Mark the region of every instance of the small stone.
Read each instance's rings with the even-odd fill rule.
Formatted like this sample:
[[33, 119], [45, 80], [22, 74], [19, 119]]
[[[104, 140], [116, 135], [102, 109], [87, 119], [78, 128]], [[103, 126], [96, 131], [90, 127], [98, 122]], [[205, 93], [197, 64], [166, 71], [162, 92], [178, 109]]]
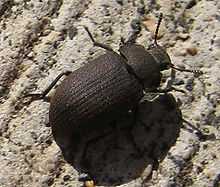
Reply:
[[188, 39], [190, 37], [188, 33], [180, 33], [177, 37], [177, 39], [180, 39], [184, 41]]
[[32, 51], [29, 53], [28, 53], [27, 57], [29, 58], [33, 58], [34, 54], [34, 52]]
[[95, 187], [94, 182], [93, 180], [90, 180], [85, 182], [85, 187]]
[[191, 47], [186, 49], [187, 53], [193, 56], [195, 56], [198, 52], [197, 48], [195, 47]]

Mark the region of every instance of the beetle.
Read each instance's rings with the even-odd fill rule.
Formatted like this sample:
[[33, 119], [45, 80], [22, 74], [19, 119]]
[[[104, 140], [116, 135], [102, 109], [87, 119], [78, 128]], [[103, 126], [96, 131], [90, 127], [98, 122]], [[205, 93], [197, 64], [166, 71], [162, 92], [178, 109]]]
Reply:
[[126, 43], [122, 39], [122, 44], [119, 49], [119, 53], [115, 52], [112, 48], [107, 45], [97, 42], [93, 37], [87, 27], [84, 27], [94, 45], [105, 49], [105, 54], [101, 55], [75, 71], [68, 71], [60, 74], [42, 94], [33, 93], [28, 95], [40, 99], [44, 98], [53, 87], [57, 83], [59, 79], [65, 75], [67, 76], [56, 89], [55, 93], [50, 102], [49, 117], [49, 122], [52, 129], [52, 133], [56, 142], [62, 150], [70, 148], [73, 142], [79, 141], [85, 135], [98, 126], [107, 125], [116, 120], [129, 111], [136, 112], [138, 104], [146, 92], [159, 92], [166, 93], [172, 90], [178, 90], [169, 85], [164, 89], [159, 88], [162, 76], [161, 71], [170, 69], [195, 73], [201, 73], [197, 71], [177, 68], [173, 65], [170, 58], [165, 49], [157, 43], [157, 37], [160, 24], [162, 20], [162, 14], [161, 14], [156, 28], [154, 42], [147, 50], [141, 45], [135, 43], [136, 35], [132, 36]]

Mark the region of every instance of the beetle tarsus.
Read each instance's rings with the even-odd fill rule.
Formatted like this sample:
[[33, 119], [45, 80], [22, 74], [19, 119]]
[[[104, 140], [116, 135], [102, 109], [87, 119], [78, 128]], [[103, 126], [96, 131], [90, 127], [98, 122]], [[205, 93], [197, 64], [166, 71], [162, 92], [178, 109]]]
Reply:
[[168, 87], [163, 89], [158, 88], [152, 92], [157, 93], [168, 93], [172, 91], [175, 91], [180, 92], [185, 94], [186, 92], [184, 90], [178, 89], [174, 87], [170, 86], [172, 87]]
[[[198, 128], [193, 125], [188, 121], [182, 118], [182, 121], [194, 131], [196, 132], [194, 133], [198, 136], [199, 140], [203, 141], [210, 140], [215, 140], [216, 138], [214, 134], [206, 134], [203, 132]], [[186, 126], [183, 126], [183, 128], [187, 129]]]

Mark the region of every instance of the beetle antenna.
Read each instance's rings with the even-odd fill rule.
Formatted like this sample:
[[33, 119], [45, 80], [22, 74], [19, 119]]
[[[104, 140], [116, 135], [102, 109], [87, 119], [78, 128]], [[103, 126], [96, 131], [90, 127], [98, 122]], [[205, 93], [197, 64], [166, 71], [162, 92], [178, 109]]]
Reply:
[[176, 70], [179, 71], [184, 72], [188, 72], [192, 73], [197, 77], [202, 74], [203, 74], [203, 72], [199, 70], [183, 69], [176, 67], [172, 64], [171, 64], [170, 68], [171, 66], [171, 68]]
[[159, 29], [160, 26], [162, 21], [163, 15], [164, 14], [160, 13], [158, 22], [157, 27], [155, 33], [154, 39], [154, 43], [157, 47], [158, 46], [157, 41]]

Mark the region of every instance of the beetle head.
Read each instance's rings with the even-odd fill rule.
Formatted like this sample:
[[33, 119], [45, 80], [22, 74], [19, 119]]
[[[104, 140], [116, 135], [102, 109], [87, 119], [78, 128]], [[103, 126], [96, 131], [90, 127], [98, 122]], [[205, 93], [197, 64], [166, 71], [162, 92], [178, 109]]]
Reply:
[[157, 26], [154, 37], [154, 43], [152, 44], [148, 47], [148, 51], [153, 57], [156, 63], [158, 64], [160, 71], [166, 70], [170, 68], [171, 66], [171, 60], [165, 48], [159, 45], [158, 45], [157, 41], [159, 29], [163, 16], [162, 12], [159, 17], [158, 23]]
[[170, 58], [165, 48], [157, 44], [157, 39], [159, 27], [162, 20], [162, 14], [160, 14], [160, 17], [157, 26], [155, 34], [154, 42], [147, 50], [142, 46], [135, 43], [135, 37], [130, 39], [126, 42], [121, 41], [123, 42], [119, 49], [120, 54], [126, 59], [126, 66], [128, 70], [134, 74], [137, 78], [143, 82], [146, 82], [146, 87], [154, 87], [159, 85], [161, 79], [161, 75], [160, 71], [166, 70], [171, 68], [179, 71], [183, 71], [195, 73], [200, 73], [200, 71], [195, 71], [186, 69], [182, 69], [174, 66], [172, 63]]
[[158, 46], [157, 40], [159, 28], [162, 20], [163, 14], [161, 13], [159, 18], [157, 26], [154, 37], [154, 44], [153, 44], [148, 47], [148, 51], [153, 57], [155, 61], [159, 66], [160, 71], [166, 70], [171, 68], [180, 71], [185, 72], [189, 72], [193, 73], [197, 76], [198, 76], [203, 73], [202, 72], [198, 70], [182, 69], [174, 66], [174, 64], [172, 64], [171, 60], [165, 48], [159, 45]]
[[148, 48], [148, 52], [151, 54], [154, 59], [154, 60], [158, 65], [160, 71], [166, 70], [170, 68], [171, 68], [172, 65], [171, 60], [165, 48], [161, 46], [153, 44], [154, 45], [152, 45]]

